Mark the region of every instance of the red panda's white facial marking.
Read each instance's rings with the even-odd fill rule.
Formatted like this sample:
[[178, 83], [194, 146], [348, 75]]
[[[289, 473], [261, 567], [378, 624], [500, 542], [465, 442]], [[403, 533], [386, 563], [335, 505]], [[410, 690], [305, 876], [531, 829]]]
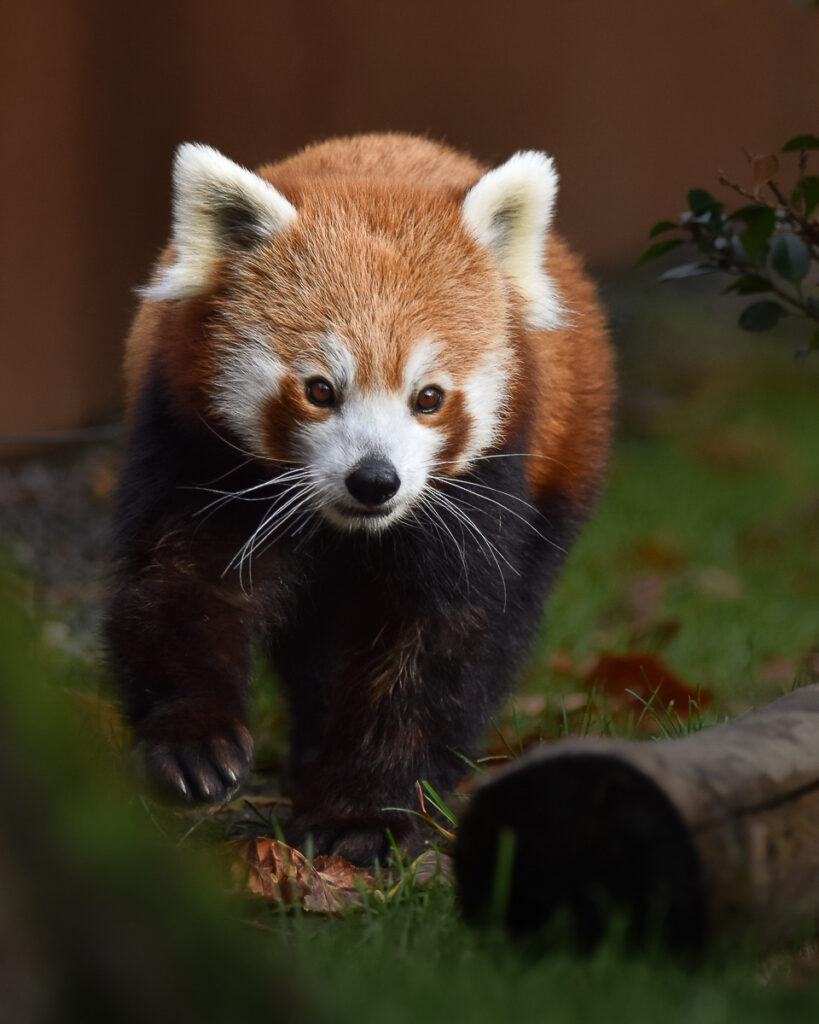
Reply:
[[[410, 349], [397, 381], [379, 379], [335, 332], [327, 332], [309, 343], [291, 365], [273, 352], [272, 344], [245, 336], [224, 348], [214, 386], [213, 410], [234, 430], [248, 448], [263, 457], [305, 466], [313, 489], [312, 502], [325, 517], [340, 527], [379, 530], [406, 516], [422, 498], [431, 476], [460, 474], [495, 441], [502, 425], [502, 408], [509, 381], [509, 352], [500, 343], [469, 373], [461, 373], [440, 342], [425, 337]], [[388, 498], [378, 502], [363, 502], [348, 482], [359, 466], [375, 462], [393, 471], [399, 484]], [[433, 400], [422, 403], [420, 398], [430, 392]]]
[[212, 410], [227, 423], [255, 454], [265, 455], [265, 441], [264, 416], [271, 395], [277, 394], [286, 368], [263, 339], [246, 338], [240, 346], [224, 348], [221, 356], [219, 371], [213, 382]]
[[[323, 338], [327, 382], [333, 388], [335, 399], [331, 414], [311, 422], [303, 422], [294, 432], [293, 449], [296, 460], [309, 466], [319, 495], [320, 511], [334, 524], [346, 528], [382, 529], [407, 514], [426, 488], [437, 454], [447, 442], [440, 429], [420, 423], [415, 401], [419, 390], [433, 385], [435, 344], [426, 340], [413, 348], [398, 388], [364, 384], [355, 356], [335, 334]], [[392, 477], [395, 485], [382, 490], [355, 486], [361, 467], [379, 466], [382, 477]], [[302, 372], [309, 372], [317, 363], [308, 359], [301, 364]], [[451, 378], [443, 369], [439, 376], [448, 383]]]

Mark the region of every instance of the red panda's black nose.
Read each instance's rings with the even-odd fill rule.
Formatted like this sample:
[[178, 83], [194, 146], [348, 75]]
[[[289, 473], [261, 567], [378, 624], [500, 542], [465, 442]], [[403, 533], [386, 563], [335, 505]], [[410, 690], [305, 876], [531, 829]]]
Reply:
[[369, 506], [377, 506], [383, 504], [397, 492], [400, 486], [400, 480], [393, 465], [389, 461], [378, 459], [371, 459], [361, 463], [347, 476], [345, 481], [347, 488], [353, 497], [363, 504]]

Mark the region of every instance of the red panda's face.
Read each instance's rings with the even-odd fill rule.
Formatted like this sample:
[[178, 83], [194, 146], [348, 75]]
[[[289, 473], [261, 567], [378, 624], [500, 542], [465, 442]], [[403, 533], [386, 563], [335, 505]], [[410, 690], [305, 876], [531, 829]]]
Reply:
[[326, 194], [300, 204], [298, 221], [269, 243], [239, 257], [225, 272], [225, 293], [219, 307], [217, 367], [209, 384], [213, 409], [255, 452], [307, 467], [322, 512], [337, 525], [380, 529], [409, 512], [429, 485], [431, 476], [461, 473], [500, 436], [515, 362], [508, 338], [502, 282], [488, 255], [471, 239], [442, 201], [414, 209], [390, 196], [350, 197], [334, 202]]
[[[517, 297], [477, 227], [465, 219], [461, 200], [440, 191], [354, 183], [315, 183], [291, 191], [292, 203], [263, 179], [231, 164], [216, 170], [234, 177], [177, 211], [177, 261], [152, 288], [156, 298], [185, 288], [186, 277], [201, 274], [202, 252], [213, 261], [208, 272], [212, 296], [202, 388], [209, 401], [205, 413], [220, 419], [259, 457], [292, 465], [314, 508], [339, 527], [379, 530], [411, 514], [440, 477], [463, 473], [500, 440], [508, 416], [517, 366], [509, 328]], [[503, 230], [509, 219], [508, 210], [478, 211], [492, 230]], [[179, 241], [183, 232], [194, 238], [187, 254]], [[515, 238], [504, 237], [505, 252], [514, 249]], [[221, 198], [216, 230], [210, 226]], [[228, 184], [235, 190], [225, 202]]]

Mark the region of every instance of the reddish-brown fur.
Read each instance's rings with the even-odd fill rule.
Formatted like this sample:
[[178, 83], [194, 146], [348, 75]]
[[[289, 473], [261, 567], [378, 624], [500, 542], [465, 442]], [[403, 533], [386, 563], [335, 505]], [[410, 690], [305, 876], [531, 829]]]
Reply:
[[[469, 158], [426, 140], [399, 135], [373, 135], [319, 144], [259, 172], [297, 207], [297, 222], [262, 248], [217, 270], [211, 295], [184, 302], [149, 302], [142, 305], [129, 338], [126, 360], [127, 401], [132, 406], [155, 356], [166, 368], [165, 377], [179, 406], [193, 413], [206, 408], [210, 384], [218, 370], [226, 320], [250, 328], [275, 323], [276, 348], [286, 365], [312, 348], [321, 356], [320, 337], [332, 328], [356, 355], [362, 387], [394, 387], [400, 380], [408, 346], [425, 337], [442, 340], [440, 365], [467, 375], [504, 334], [514, 347], [513, 388], [504, 416], [507, 430], [528, 423], [531, 437], [527, 474], [535, 495], [554, 489], [582, 502], [589, 499], [600, 477], [606, 455], [614, 388], [612, 354], [594, 288], [585, 277], [581, 261], [552, 233], [546, 244], [546, 266], [567, 311], [566, 326], [555, 331], [527, 330], [514, 286], [496, 272], [491, 255], [465, 229], [460, 212], [464, 195], [487, 169]], [[296, 382], [271, 401], [269, 416], [270, 456], [286, 459], [288, 431], [295, 421], [327, 415], [308, 403]], [[447, 431], [446, 459], [456, 459], [468, 435], [468, 422], [454, 400], [428, 421]]]

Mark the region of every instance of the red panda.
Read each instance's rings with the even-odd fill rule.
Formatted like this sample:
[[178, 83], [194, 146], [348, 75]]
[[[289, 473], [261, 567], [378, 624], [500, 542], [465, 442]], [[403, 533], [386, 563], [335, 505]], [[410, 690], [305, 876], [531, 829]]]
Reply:
[[550, 229], [558, 179], [552, 160], [540, 152], [520, 152], [495, 169], [426, 139], [388, 133], [327, 141], [253, 173], [206, 146], [185, 143], [175, 155], [172, 239], [147, 286], [127, 344], [125, 367], [130, 434], [117, 502], [116, 570], [106, 629], [111, 666], [155, 788], [190, 802], [222, 802], [242, 785], [254, 756], [247, 720], [253, 650], [261, 646], [282, 681], [291, 725], [292, 818], [286, 833], [291, 842], [367, 864], [388, 854], [388, 832], [409, 849], [420, 842], [413, 817], [387, 808], [411, 808], [417, 779], [450, 793], [527, 656], [549, 588], [599, 489], [607, 457], [614, 390], [613, 360], [603, 314], [581, 263]]

